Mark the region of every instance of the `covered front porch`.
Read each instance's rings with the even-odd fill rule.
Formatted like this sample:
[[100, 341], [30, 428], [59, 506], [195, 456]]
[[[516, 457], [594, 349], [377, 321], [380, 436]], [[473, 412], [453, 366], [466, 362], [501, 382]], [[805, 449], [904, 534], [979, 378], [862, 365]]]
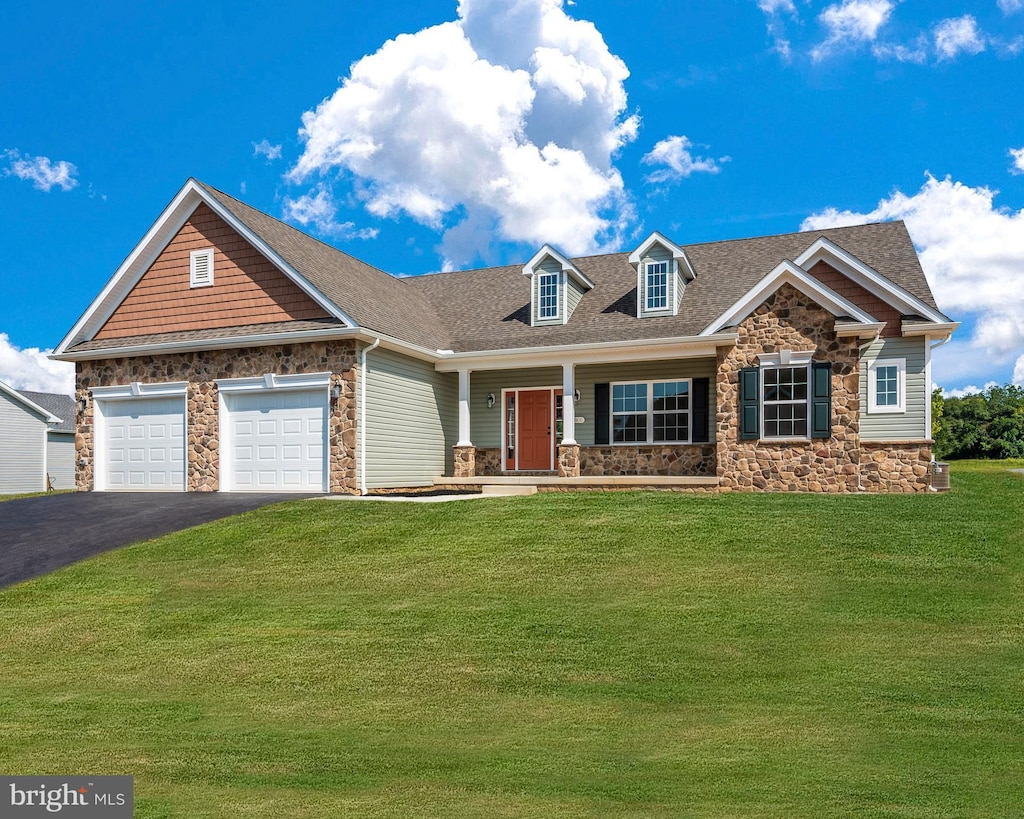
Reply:
[[438, 480], [438, 484], [476, 486], [507, 484], [546, 486], [705, 488], [718, 486], [715, 432], [716, 401], [714, 388], [717, 360], [713, 342], [696, 347], [666, 346], [607, 361], [614, 351], [604, 350], [603, 355], [528, 368], [513, 358], [481, 361], [479, 367], [451, 367], [459, 376], [459, 434], [450, 475]]

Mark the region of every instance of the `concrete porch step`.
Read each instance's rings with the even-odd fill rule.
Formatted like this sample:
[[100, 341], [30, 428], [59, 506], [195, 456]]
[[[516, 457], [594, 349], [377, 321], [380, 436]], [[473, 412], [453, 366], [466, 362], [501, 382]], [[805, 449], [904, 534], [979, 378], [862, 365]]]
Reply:
[[481, 488], [481, 494], [487, 496], [524, 496], [537, 494], [538, 490], [537, 485], [484, 484]]

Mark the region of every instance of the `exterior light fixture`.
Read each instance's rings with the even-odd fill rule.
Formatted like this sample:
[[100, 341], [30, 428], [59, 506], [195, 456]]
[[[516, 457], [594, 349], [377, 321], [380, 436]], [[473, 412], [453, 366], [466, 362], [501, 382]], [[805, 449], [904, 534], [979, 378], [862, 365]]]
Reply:
[[80, 411], [84, 414], [87, 408], [87, 399], [83, 396], [78, 403]]
[[573, 397], [575, 402], [579, 402], [581, 398], [581, 394], [579, 390], [580, 389], [575, 389], [573, 393]]
[[495, 402], [495, 396], [493, 392], [489, 392], [487, 396], [487, 406], [489, 409], [494, 407]]
[[331, 392], [332, 399], [336, 401], [341, 397], [341, 385], [337, 383], [333, 385]]

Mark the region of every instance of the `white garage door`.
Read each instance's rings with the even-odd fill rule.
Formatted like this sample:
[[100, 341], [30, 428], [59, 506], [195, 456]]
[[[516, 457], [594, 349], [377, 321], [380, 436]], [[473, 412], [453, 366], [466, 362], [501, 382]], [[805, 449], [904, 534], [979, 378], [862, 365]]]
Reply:
[[326, 471], [325, 467], [327, 398], [325, 389], [295, 391], [263, 391], [224, 395], [230, 454], [228, 489], [235, 491], [326, 491]]
[[184, 398], [178, 396], [103, 402], [105, 463], [105, 489], [128, 491], [185, 491], [185, 443]]

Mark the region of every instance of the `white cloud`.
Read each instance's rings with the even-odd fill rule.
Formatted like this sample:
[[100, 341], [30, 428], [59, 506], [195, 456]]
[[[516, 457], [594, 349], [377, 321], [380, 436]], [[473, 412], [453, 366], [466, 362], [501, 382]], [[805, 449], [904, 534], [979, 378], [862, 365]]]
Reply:
[[1011, 173], [1016, 174], [1024, 174], [1024, 147], [1017, 149], [1010, 149], [1009, 154], [1013, 161], [1011, 169]]
[[1001, 386], [998, 382], [990, 381], [980, 388], [973, 385], [968, 385], [962, 388], [954, 389], [949, 389], [943, 388], [943, 397], [948, 398], [962, 398], [968, 395], [979, 394], [991, 388]]
[[448, 264], [464, 264], [480, 253], [482, 234], [538, 245], [548, 241], [575, 255], [614, 246], [632, 213], [621, 176], [612, 163], [619, 148], [636, 138], [639, 117], [626, 114], [626, 65], [610, 51], [594, 24], [569, 17], [558, 0], [460, 0], [457, 20], [399, 36], [356, 62], [333, 95], [303, 117], [303, 153], [286, 178], [297, 184], [316, 176], [352, 175], [368, 212], [381, 217], [407, 216], [444, 232], [442, 250]]
[[792, 0], [757, 0], [757, 4], [761, 11], [768, 15], [772, 15], [785, 12], [794, 15], [796, 14], [796, 8]]
[[879, 43], [872, 47], [872, 52], [879, 60], [893, 60], [918, 64], [923, 64], [928, 61], [929, 51], [929, 41], [925, 35], [919, 35], [915, 40], [909, 43]]
[[297, 199], [285, 198], [283, 205], [285, 219], [306, 227], [313, 226], [322, 234], [347, 239], [357, 238], [362, 239], [375, 239], [379, 231], [373, 228], [356, 229], [354, 223], [350, 221], [339, 223], [337, 219], [337, 207], [333, 200], [332, 193], [328, 187], [321, 183], [314, 191], [301, 195]]
[[[959, 321], [973, 314], [976, 318], [974, 335], [957, 349], [957, 359], [969, 358], [974, 373], [1015, 360], [1024, 350], [1024, 210], [1014, 211], [994, 206], [995, 191], [985, 187], [973, 187], [948, 179], [938, 180], [928, 174], [924, 186], [911, 197], [897, 190], [870, 212], [858, 213], [830, 208], [803, 221], [802, 230], [896, 219], [905, 220], [940, 308]], [[950, 361], [949, 372], [961, 372], [958, 363]]]
[[1004, 14], [1010, 15], [1024, 10], [1024, 0], [997, 0], [997, 5]]
[[694, 157], [690, 151], [693, 146], [690, 140], [683, 135], [669, 137], [658, 142], [650, 152], [641, 159], [646, 164], [667, 166], [653, 172], [646, 177], [646, 181], [657, 184], [676, 181], [696, 173], [708, 173], [715, 174], [721, 171], [721, 162], [729, 161], [729, 157], [723, 157], [718, 160], [708, 157]]
[[253, 154], [254, 157], [264, 156], [268, 162], [281, 158], [283, 148], [281, 144], [273, 145], [265, 138], [258, 143], [254, 142], [252, 143], [254, 151]]
[[15, 389], [66, 394], [74, 394], [74, 364], [50, 360], [46, 355], [53, 350], [41, 350], [37, 348], [19, 348], [11, 343], [7, 334], [0, 332], [0, 380]]
[[843, 2], [828, 6], [819, 16], [819, 21], [825, 26], [827, 33], [826, 39], [811, 51], [812, 58], [817, 61], [825, 58], [837, 49], [854, 47], [861, 43], [872, 42], [877, 39], [880, 30], [890, 18], [895, 5], [889, 0], [843, 0]]
[[16, 149], [9, 149], [2, 152], [2, 156], [8, 161], [8, 167], [4, 168], [4, 175], [32, 182], [35, 188], [47, 192], [56, 186], [65, 191], [69, 191], [78, 185], [76, 165], [62, 159], [54, 163], [48, 157], [23, 155]]
[[937, 57], [940, 61], [954, 59], [961, 54], [975, 55], [985, 50], [985, 39], [979, 30], [975, 18], [968, 14], [961, 17], [942, 20], [936, 24], [933, 31], [935, 48]]
[[1024, 386], [1024, 355], [1021, 355], [1017, 360], [1014, 369], [1012, 383], [1019, 386]]

